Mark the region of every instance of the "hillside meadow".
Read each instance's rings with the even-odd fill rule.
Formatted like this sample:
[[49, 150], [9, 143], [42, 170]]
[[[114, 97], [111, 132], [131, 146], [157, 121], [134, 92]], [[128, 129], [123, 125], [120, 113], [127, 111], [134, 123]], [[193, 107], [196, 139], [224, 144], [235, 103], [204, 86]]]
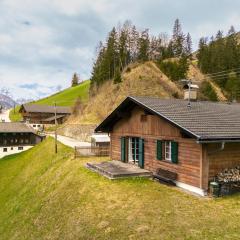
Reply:
[[[33, 102], [35, 104], [50, 105], [54, 105], [55, 101], [58, 106], [68, 106], [72, 107], [78, 97], [80, 98], [82, 102], [86, 102], [88, 99], [90, 83], [90, 80], [88, 80], [74, 87], [71, 87], [63, 90], [55, 94], [37, 101]], [[12, 109], [9, 116], [12, 122], [20, 121], [22, 119], [21, 114], [19, 114], [20, 105], [15, 108], [15, 113], [13, 109]]]
[[6, 157], [0, 160], [0, 239], [16, 240], [30, 239], [105, 239], [209, 239], [239, 239], [240, 235], [240, 195], [216, 199], [202, 198], [191, 195], [177, 188], [166, 186], [150, 179], [144, 179], [136, 178], [111, 181], [85, 168], [86, 161], [102, 161], [107, 159], [101, 158], [73, 158], [73, 150], [59, 143], [59, 153], [55, 156], [54, 149], [54, 142], [53, 138], [47, 138], [44, 142], [26, 152]]

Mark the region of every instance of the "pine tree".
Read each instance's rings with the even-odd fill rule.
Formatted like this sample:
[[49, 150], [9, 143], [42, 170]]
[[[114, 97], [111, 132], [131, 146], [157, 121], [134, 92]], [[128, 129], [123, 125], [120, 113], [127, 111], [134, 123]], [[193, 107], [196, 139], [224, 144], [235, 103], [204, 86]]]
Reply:
[[122, 80], [121, 76], [121, 72], [119, 68], [116, 70], [116, 72], [114, 78], [114, 84], [120, 83]]
[[117, 33], [115, 27], [114, 27], [110, 33], [107, 41], [106, 51], [106, 55], [104, 61], [104, 70], [106, 74], [106, 79], [110, 79], [114, 77], [115, 71], [115, 69], [117, 65], [118, 60], [117, 45]]
[[177, 57], [181, 56], [184, 50], [184, 35], [182, 31], [181, 25], [179, 19], [176, 19], [174, 25], [173, 29], [172, 44], [174, 56]]
[[149, 50], [150, 44], [148, 31], [150, 30], [146, 29], [145, 30], [141, 32], [141, 35], [139, 39], [138, 40], [138, 60], [143, 61], [148, 61], [149, 59]]
[[228, 36], [230, 36], [236, 33], [234, 26], [231, 26], [228, 32]]
[[72, 78], [72, 82], [71, 86], [73, 87], [78, 85], [79, 83], [79, 79], [77, 73], [74, 73]]
[[186, 37], [185, 50], [185, 54], [188, 56], [190, 56], [192, 52], [192, 41], [190, 33], [188, 33]]
[[127, 33], [123, 28], [120, 33], [118, 48], [119, 54], [119, 61], [120, 69], [122, 72], [123, 68], [129, 63], [128, 55], [129, 56], [128, 52], [127, 43]]

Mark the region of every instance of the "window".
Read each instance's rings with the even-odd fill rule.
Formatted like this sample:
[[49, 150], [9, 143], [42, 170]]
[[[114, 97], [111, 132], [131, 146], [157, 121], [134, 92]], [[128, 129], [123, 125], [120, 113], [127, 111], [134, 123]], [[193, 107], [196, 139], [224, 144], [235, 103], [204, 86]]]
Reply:
[[23, 147], [18, 147], [18, 150], [23, 150]]
[[13, 150], [13, 147], [11, 147], [11, 150]]
[[139, 138], [135, 137], [131, 137], [133, 138], [129, 138], [129, 162], [132, 163], [137, 164], [139, 160]]
[[173, 159], [170, 157], [172, 157], [171, 154], [171, 141], [165, 141], [165, 160], [170, 161]]
[[34, 129], [36, 126], [37, 125], [33, 125]]
[[8, 150], [8, 148], [3, 148], [3, 152], [7, 152]]
[[178, 142], [173, 141], [169, 141], [157, 140], [156, 143], [156, 159], [159, 160], [163, 160], [177, 164], [178, 162]]

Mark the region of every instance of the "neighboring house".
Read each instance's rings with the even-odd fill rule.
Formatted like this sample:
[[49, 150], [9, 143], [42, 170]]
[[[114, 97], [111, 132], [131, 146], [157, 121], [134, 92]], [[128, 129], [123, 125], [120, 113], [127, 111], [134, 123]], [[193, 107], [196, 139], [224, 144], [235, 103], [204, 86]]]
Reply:
[[29, 123], [33, 125], [38, 124], [54, 124], [55, 122], [55, 110], [57, 116], [56, 118], [58, 124], [62, 124], [67, 118], [71, 113], [71, 109], [68, 107], [57, 106], [56, 110], [54, 106], [41, 105], [33, 104], [23, 104], [20, 108], [19, 112], [21, 113], [24, 121]]
[[21, 152], [22, 151], [30, 149], [32, 147], [43, 140], [44, 136], [37, 135], [33, 128], [27, 125], [27, 124], [16, 122], [6, 122], [4, 123], [0, 123], [0, 158], [4, 157], [4, 156], [12, 154]]
[[140, 167], [155, 172], [160, 169], [164, 171], [170, 171], [176, 175], [176, 185], [204, 196], [208, 190], [209, 183], [222, 169], [240, 166], [240, 104], [234, 104], [191, 101], [191, 107], [187, 107], [187, 101], [183, 100], [165, 100], [156, 98], [144, 97], [128, 97], [96, 128], [95, 132], [106, 132], [110, 134], [111, 144], [111, 159], [136, 164]]
[[96, 147], [109, 147], [110, 145], [110, 136], [109, 138], [108, 134], [93, 134], [91, 137], [91, 146]]

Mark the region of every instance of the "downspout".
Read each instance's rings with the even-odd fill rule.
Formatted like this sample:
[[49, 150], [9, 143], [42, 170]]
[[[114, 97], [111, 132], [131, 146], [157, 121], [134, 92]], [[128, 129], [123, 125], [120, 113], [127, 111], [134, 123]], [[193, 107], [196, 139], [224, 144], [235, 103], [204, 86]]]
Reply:
[[208, 152], [209, 155], [215, 153], [222, 151], [225, 149], [225, 142], [221, 142], [221, 147], [218, 149]]

